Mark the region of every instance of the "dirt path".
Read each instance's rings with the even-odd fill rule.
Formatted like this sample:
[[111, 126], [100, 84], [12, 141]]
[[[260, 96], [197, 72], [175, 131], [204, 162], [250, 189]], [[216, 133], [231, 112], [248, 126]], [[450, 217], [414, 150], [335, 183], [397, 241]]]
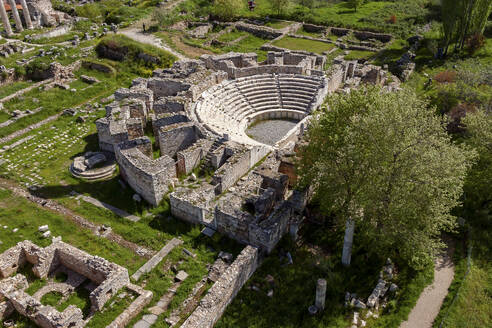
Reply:
[[119, 33], [124, 35], [138, 42], [149, 44], [162, 49], [176, 56], [180, 60], [184, 60], [188, 58], [171, 48], [160, 39], [151, 34], [144, 34], [141, 29], [135, 28], [131, 28], [126, 30], [121, 30]]
[[400, 325], [400, 328], [431, 328], [433, 323], [439, 312], [444, 299], [448, 293], [448, 289], [454, 277], [454, 265], [451, 258], [454, 251], [454, 246], [450, 245], [446, 253], [441, 255], [436, 261], [434, 271], [434, 282], [424, 289], [418, 300], [416, 305], [412, 310], [407, 320]]

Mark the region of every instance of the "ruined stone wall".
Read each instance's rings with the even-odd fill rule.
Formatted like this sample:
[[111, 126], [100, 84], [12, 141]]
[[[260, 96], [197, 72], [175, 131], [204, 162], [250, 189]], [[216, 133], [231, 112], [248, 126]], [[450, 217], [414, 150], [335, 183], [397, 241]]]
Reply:
[[215, 197], [213, 186], [209, 185], [192, 192], [188, 190], [183, 190], [171, 193], [170, 196], [171, 214], [175, 217], [194, 224], [203, 224], [215, 228], [214, 222], [210, 222], [208, 218], [212, 213], [209, 212], [210, 203]]
[[328, 76], [327, 81], [327, 91], [331, 93], [337, 90], [345, 80], [346, 71], [346, 67], [342, 65], [333, 65], [332, 68], [331, 72]]
[[270, 39], [272, 40], [277, 38], [283, 34], [272, 28], [265, 26], [261, 26], [250, 24], [249, 24], [242, 22], [238, 22], [235, 26], [237, 30], [242, 31], [244, 31], [252, 34], [258, 37], [266, 39]]
[[144, 136], [144, 126], [141, 118], [131, 118], [126, 121], [126, 126], [128, 133], [128, 139], [133, 139], [140, 138]]
[[254, 219], [252, 215], [246, 212], [244, 212], [238, 209], [232, 213], [228, 213], [221, 207], [217, 206], [214, 213], [215, 219], [215, 223], [217, 231], [241, 243], [245, 244], [249, 244], [249, 223]]
[[166, 126], [160, 128], [158, 134], [159, 144], [161, 155], [166, 155], [170, 157], [174, 157], [178, 151], [184, 150], [190, 146], [198, 140], [199, 136], [197, 129], [194, 123], [190, 122], [183, 123], [179, 123]]
[[176, 178], [176, 168], [174, 160], [168, 156], [163, 156], [154, 160], [146, 156], [136, 148], [124, 149], [118, 148], [116, 152], [116, 159], [119, 165], [121, 174], [125, 181], [139, 194], [148, 202], [155, 206], [161, 201], [168, 189], [168, 185], [172, 179]]
[[159, 99], [154, 102], [154, 113], [157, 115], [171, 113], [184, 112], [187, 101], [187, 98], [179, 96], [169, 97]]
[[240, 177], [247, 173], [251, 166], [251, 150], [243, 150], [239, 151], [229, 158], [225, 164], [216, 172], [212, 179], [212, 184], [216, 185], [216, 194], [220, 194], [225, 191], [234, 184]]
[[[166, 113], [158, 115], [152, 121], [152, 125], [154, 136], [158, 136], [159, 130], [162, 127], [179, 123], [188, 122], [190, 122], [190, 120], [186, 114], [185, 112], [174, 112], [172, 113]], [[159, 138], [156, 138], [157, 146]]]
[[182, 174], [188, 175], [199, 165], [202, 159], [204, 159], [213, 142], [213, 141], [205, 139], [200, 139], [192, 145], [186, 149], [177, 153], [177, 174], [178, 176]]
[[125, 269], [117, 272], [112, 273], [110, 277], [106, 279], [94, 290], [93, 290], [89, 296], [91, 301], [91, 305], [93, 310], [97, 311], [101, 310], [106, 302], [118, 292], [118, 290], [131, 282], [129, 280], [128, 271]]
[[152, 292], [145, 290], [139, 286], [130, 284], [126, 287], [139, 295], [130, 305], [130, 306], [123, 311], [114, 321], [105, 328], [122, 328], [126, 327], [131, 320], [136, 316], [149, 304], [152, 299]]
[[212, 328], [222, 315], [226, 308], [231, 302], [245, 283], [250, 278], [257, 268], [259, 264], [259, 252], [257, 248], [250, 246], [246, 246], [229, 268], [223, 273], [201, 301], [199, 306], [195, 310], [181, 326], [183, 328]]
[[[0, 266], [3, 270], [7, 264], [12, 272], [2, 271], [2, 275], [7, 274], [11, 275], [27, 262], [33, 263], [33, 272], [37, 277], [44, 279], [57, 268], [61, 265], [89, 279], [97, 285], [90, 295], [92, 310], [101, 310], [108, 299], [114, 295], [119, 289], [129, 283], [128, 271], [124, 268], [97, 256], [93, 256], [58, 239], [54, 238], [51, 245], [41, 248], [28, 241], [21, 242], [0, 255]], [[21, 273], [15, 276], [6, 278], [0, 281], [0, 298], [7, 300], [20, 314], [33, 320], [38, 326], [49, 328], [82, 327], [85, 325], [81, 309], [71, 305], [61, 313], [50, 306], [44, 306], [40, 302], [24, 292], [28, 285], [26, 278]], [[7, 307], [3, 313], [9, 313]]]
[[171, 96], [175, 96], [179, 93], [187, 90], [192, 86], [188, 83], [177, 80], [172, 79], [154, 78], [150, 78], [147, 83], [147, 87], [154, 93], [154, 97], [157, 98]]
[[248, 229], [249, 231], [249, 240], [250, 244], [260, 248], [268, 253], [272, 251], [278, 242], [287, 231], [290, 219], [292, 216], [292, 209], [288, 206], [283, 206], [280, 210], [276, 211], [266, 220], [259, 222], [255, 222], [251, 223]]
[[130, 100], [139, 99], [145, 102], [147, 111], [149, 111], [153, 109], [154, 94], [153, 94], [152, 90], [145, 88], [140, 85], [138, 85], [129, 89], [125, 88], [121, 88], [117, 90], [114, 94], [116, 101], [122, 101], [126, 99], [132, 99]]
[[106, 118], [101, 118], [96, 121], [96, 125], [98, 133], [99, 146], [101, 150], [110, 152], [114, 152], [114, 146], [124, 141], [128, 140], [128, 132], [126, 126], [124, 122], [111, 121]]

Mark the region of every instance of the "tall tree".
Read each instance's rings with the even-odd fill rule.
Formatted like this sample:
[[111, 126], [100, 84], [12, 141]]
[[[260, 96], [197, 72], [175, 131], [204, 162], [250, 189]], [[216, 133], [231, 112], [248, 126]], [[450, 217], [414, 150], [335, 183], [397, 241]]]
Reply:
[[472, 34], [479, 34], [483, 33], [488, 18], [492, 10], [492, 0], [442, 0], [441, 3], [442, 19], [443, 23], [444, 41], [446, 50], [451, 43], [455, 43], [455, 49], [463, 49], [467, 37]]
[[221, 20], [226, 21], [230, 21], [234, 19], [240, 12], [245, 6], [245, 2], [241, 0], [215, 0], [212, 8], [212, 12], [214, 16]]
[[355, 13], [359, 7], [363, 5], [364, 1], [365, 0], [349, 0], [348, 3], [350, 7], [354, 9]]
[[413, 267], [419, 268], [426, 264], [442, 245], [439, 236], [441, 231], [454, 228], [455, 219], [449, 211], [458, 204], [466, 172], [474, 157], [474, 152], [452, 143], [440, 118], [435, 116], [426, 101], [420, 100], [412, 91], [401, 91], [397, 93], [383, 93], [380, 88], [371, 88], [353, 91], [348, 95], [338, 95], [330, 98], [327, 106], [315, 116], [308, 131], [306, 145], [301, 148], [298, 166], [301, 184], [313, 186], [322, 211], [335, 214], [339, 225], [350, 230], [352, 223], [372, 239], [371, 248], [388, 253], [395, 251]]
[[272, 0], [270, 1], [273, 12], [276, 12], [277, 16], [281, 16], [287, 9], [290, 3], [290, 0]]

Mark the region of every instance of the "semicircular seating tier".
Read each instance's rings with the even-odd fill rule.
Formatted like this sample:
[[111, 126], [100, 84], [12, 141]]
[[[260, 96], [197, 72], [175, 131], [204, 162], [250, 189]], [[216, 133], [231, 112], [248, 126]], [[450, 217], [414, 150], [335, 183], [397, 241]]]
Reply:
[[220, 136], [226, 135], [232, 140], [240, 143], [256, 145], [260, 143], [247, 136], [246, 130], [254, 121], [272, 119], [288, 119], [300, 121], [311, 113], [320, 103], [319, 99], [324, 98], [327, 84], [325, 77], [290, 74], [263, 74], [244, 77], [233, 80], [227, 80], [205, 91], [195, 105], [194, 109], [198, 119], [207, 129]]

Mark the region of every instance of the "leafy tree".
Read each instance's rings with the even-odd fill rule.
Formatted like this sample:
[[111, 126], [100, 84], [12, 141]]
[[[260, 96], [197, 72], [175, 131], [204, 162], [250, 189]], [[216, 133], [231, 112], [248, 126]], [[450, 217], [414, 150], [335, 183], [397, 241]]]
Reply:
[[364, 0], [349, 0], [348, 3], [349, 6], [354, 9], [355, 13], [357, 11], [357, 7], [358, 9], [364, 2]]
[[239, 0], [215, 0], [212, 10], [213, 15], [217, 18], [223, 21], [230, 21], [237, 17], [237, 16], [243, 9], [245, 5], [245, 1]]
[[396, 252], [414, 268], [422, 268], [443, 245], [439, 238], [440, 232], [454, 228], [455, 218], [449, 213], [459, 202], [466, 173], [476, 153], [462, 146], [454, 145], [446, 132], [442, 120], [429, 110], [427, 101], [421, 100], [412, 92], [407, 90], [396, 93], [384, 93], [379, 87], [353, 91], [348, 95], [337, 95], [330, 98], [327, 106], [315, 115], [307, 134], [307, 143], [301, 148], [298, 166], [301, 186], [312, 185], [315, 190], [315, 195], [324, 213], [335, 215], [338, 226], [343, 227], [346, 220], [351, 220], [368, 238], [372, 250], [390, 254]]
[[270, 2], [273, 11], [276, 12], [277, 16], [281, 16], [285, 11], [288, 7], [290, 3], [290, 0], [271, 0]]
[[442, 0], [441, 6], [445, 47], [447, 52], [448, 46], [452, 43], [456, 44], [456, 49], [463, 49], [467, 37], [473, 34], [483, 34], [488, 18], [492, 10], [492, 1], [488, 0]]

